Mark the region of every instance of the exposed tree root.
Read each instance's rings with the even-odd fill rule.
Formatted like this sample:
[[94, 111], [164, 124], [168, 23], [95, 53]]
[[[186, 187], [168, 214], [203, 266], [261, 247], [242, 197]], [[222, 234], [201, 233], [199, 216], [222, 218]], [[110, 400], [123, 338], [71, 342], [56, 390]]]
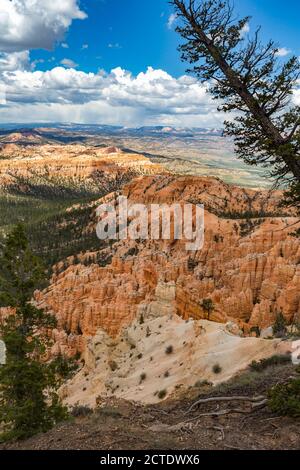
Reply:
[[215, 402], [229, 402], [234, 401], [251, 402], [251, 403], [260, 405], [264, 402], [265, 404], [267, 400], [265, 396], [250, 397], [244, 396], [234, 396], [228, 397], [222, 396], [220, 397], [212, 397], [204, 399], [201, 399], [192, 404], [185, 414], [186, 414], [190, 413], [193, 409], [202, 404], [205, 404]]
[[[257, 411], [266, 406], [267, 400], [261, 397], [254, 398], [254, 402], [248, 397], [239, 397], [239, 401], [251, 401], [252, 404], [251, 409], [245, 410], [247, 409], [231, 408], [223, 410], [217, 410], [210, 412], [201, 414], [172, 426], [161, 424], [154, 426], [148, 429], [154, 432], [163, 432], [161, 431], [176, 432], [183, 431], [188, 432], [192, 432], [194, 428], [198, 427], [203, 422], [201, 418], [206, 417], [217, 417], [224, 416], [232, 414], [242, 414], [249, 415], [252, 413]], [[224, 429], [216, 426], [212, 428], [221, 432], [224, 441]], [[217, 401], [230, 401], [223, 398], [225, 397], [217, 397], [223, 399]], [[209, 399], [208, 403], [216, 400], [213, 399]], [[257, 402], [257, 398], [258, 398], [262, 401]], [[235, 399], [238, 397], [232, 397]]]

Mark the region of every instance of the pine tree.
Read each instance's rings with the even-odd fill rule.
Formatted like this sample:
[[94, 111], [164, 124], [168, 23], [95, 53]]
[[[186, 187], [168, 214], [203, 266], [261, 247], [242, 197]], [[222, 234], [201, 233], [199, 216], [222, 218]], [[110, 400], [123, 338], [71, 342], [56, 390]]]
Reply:
[[273, 332], [274, 336], [278, 338], [283, 337], [287, 334], [287, 323], [283, 314], [282, 311], [278, 313], [277, 313], [275, 321], [273, 327]]
[[212, 299], [208, 298], [202, 300], [201, 305], [203, 309], [206, 313], [207, 315], [207, 319], [210, 320], [210, 317], [215, 308]]
[[171, 0], [178, 18], [177, 31], [185, 41], [180, 47], [183, 61], [194, 65], [189, 71], [203, 82], [209, 82], [209, 90], [213, 97], [220, 102], [219, 110], [225, 112], [235, 112], [235, 119], [225, 123], [225, 132], [234, 138], [238, 156], [251, 165], [261, 165], [270, 169], [269, 173], [279, 181], [288, 183], [291, 187], [291, 202], [300, 207], [299, 193], [300, 189], [300, 106], [293, 105], [292, 96], [300, 75], [300, 63], [297, 56], [292, 57], [285, 63], [278, 57], [279, 47], [271, 40], [264, 46], [260, 39], [260, 28], [258, 28], [251, 39], [246, 34], [250, 17], [237, 19], [230, 0]]
[[6, 364], [0, 367], [0, 426], [4, 430], [0, 440], [15, 439], [22, 439], [49, 429], [57, 422], [66, 418], [67, 414], [58, 397], [56, 391], [60, 383], [60, 378], [57, 372], [57, 360], [50, 364], [43, 361], [46, 349], [50, 342], [46, 330], [55, 327], [56, 322], [54, 317], [35, 307], [31, 302], [34, 291], [43, 281], [45, 271], [40, 260], [31, 251], [23, 227], [19, 225], [8, 235], [5, 245], [0, 248], [0, 307], [12, 307], [15, 313], [2, 318], [0, 325], [0, 336], [6, 346]]

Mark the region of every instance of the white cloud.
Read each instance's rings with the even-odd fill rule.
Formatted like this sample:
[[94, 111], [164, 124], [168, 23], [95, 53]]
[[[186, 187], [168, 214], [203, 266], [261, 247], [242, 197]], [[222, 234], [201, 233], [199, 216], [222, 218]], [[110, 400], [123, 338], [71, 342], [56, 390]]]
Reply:
[[[88, 73], [72, 68], [56, 67], [49, 71], [27, 70], [11, 70], [1, 71], [1, 60], [0, 62], [0, 90], [4, 91], [7, 100], [6, 104], [1, 106], [0, 121], [5, 122], [16, 122], [16, 116], [22, 116], [22, 120], [32, 121], [32, 115], [35, 121], [69, 121], [73, 122], [122, 124], [135, 126], [153, 124], [160, 124], [174, 126], [188, 126], [221, 127], [224, 119], [224, 114], [217, 111], [217, 105], [208, 93], [208, 85], [201, 84], [193, 77], [184, 75], [178, 78], [173, 77], [165, 71], [148, 67], [147, 71], [134, 75], [120, 67], [115, 68], [109, 73], [102, 71], [96, 73]], [[294, 93], [294, 103], [300, 105], [300, 84]], [[20, 60], [26, 62], [25, 54]]]
[[1, 121], [7, 120], [14, 121], [16, 115], [30, 116], [34, 115], [36, 120], [63, 120], [83, 122], [100, 122], [123, 123], [130, 125], [138, 125], [150, 123], [161, 123], [171, 125], [190, 125], [217, 126], [221, 124], [223, 116], [216, 111], [216, 105], [208, 94], [206, 86], [202, 85], [194, 78], [186, 76], [175, 78], [162, 70], [156, 70], [150, 67], [146, 71], [135, 76], [119, 67], [112, 70], [110, 74], [101, 71], [97, 74], [85, 72], [71, 68], [56, 67], [48, 71], [32, 71], [20, 70], [3, 72], [0, 76], [0, 84], [4, 85], [6, 90], [7, 106], [1, 109]]
[[71, 59], [65, 58], [61, 60], [60, 63], [64, 66], [68, 68], [74, 68], [78, 67], [78, 64]]
[[[207, 93], [207, 89], [194, 78], [183, 76], [176, 79], [164, 71], [151, 68], [135, 76], [119, 67], [109, 72], [87, 73], [77, 69], [78, 65], [70, 58], [65, 58], [60, 62], [61, 66], [52, 67], [46, 71], [37, 70], [39, 64], [46, 61], [49, 65], [57, 59], [53, 56], [48, 59], [38, 59], [30, 63], [30, 49], [52, 49], [57, 42], [65, 50], [70, 47], [63, 37], [74, 20], [86, 18], [86, 14], [79, 7], [80, 0], [0, 0], [0, 89], [2, 93], [0, 99], [0, 122], [29, 121], [33, 119], [37, 121], [62, 121], [122, 123], [129, 125], [140, 125], [153, 123], [171, 125], [195, 125], [216, 126], [221, 124], [223, 116], [216, 111], [216, 105]], [[178, 16], [172, 14], [168, 20], [168, 28], [172, 28]], [[107, 46], [111, 49], [122, 49], [122, 44], [112, 42]], [[89, 44], [83, 43], [82, 50], [87, 49]]]
[[61, 39], [70, 26], [74, 19], [86, 19], [86, 14], [79, 8], [77, 0], [16, 0], [12, 1], [8, 0], [0, 0], [0, 50], [3, 52], [18, 52], [37, 48], [51, 49], [56, 41]]
[[81, 48], [83, 50], [85, 50], [89, 48], [89, 45], [87, 44], [83, 44]]
[[29, 69], [31, 68], [30, 63], [29, 52], [27, 51], [23, 51], [21, 52], [17, 52], [9, 54], [7, 53], [0, 53], [0, 72], [3, 71], [7, 71], [24, 70]]
[[276, 56], [279, 57], [284, 57], [290, 54], [291, 52], [291, 50], [285, 47], [281, 48], [279, 48], [276, 53]]
[[246, 23], [241, 30], [240, 36], [243, 37], [247, 35], [250, 31], [250, 27], [249, 23]]
[[167, 26], [170, 29], [172, 29], [173, 26], [176, 21], [178, 16], [176, 15], [178, 14], [172, 13], [169, 17], [168, 19]]
[[[300, 106], [300, 87], [299, 85], [299, 88], [296, 89], [294, 93], [294, 103], [299, 106]], [[298, 84], [300, 85], [300, 83]]]
[[113, 72], [107, 77], [109, 83], [105, 85], [102, 91], [102, 96], [114, 106], [118, 105], [140, 107], [148, 112], [170, 114], [197, 114], [205, 112], [203, 106], [206, 106], [210, 100], [206, 92], [206, 87], [199, 84], [195, 79], [185, 76], [175, 79], [166, 72], [162, 70], [155, 70], [149, 67], [145, 73], [142, 72], [135, 77], [119, 67], [111, 71]]

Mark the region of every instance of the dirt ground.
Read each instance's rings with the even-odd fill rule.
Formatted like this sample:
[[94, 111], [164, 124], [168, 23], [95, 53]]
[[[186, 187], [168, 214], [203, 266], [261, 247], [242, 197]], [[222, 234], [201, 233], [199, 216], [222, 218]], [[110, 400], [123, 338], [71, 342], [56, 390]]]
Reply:
[[[101, 407], [88, 416], [78, 417], [60, 425], [47, 433], [39, 435], [25, 441], [1, 445], [0, 449], [38, 450], [185, 450], [300, 450], [300, 420], [280, 417], [273, 414], [265, 407], [253, 411], [249, 403], [234, 400], [226, 401], [213, 401], [199, 405], [188, 412], [189, 408], [199, 399], [220, 397], [247, 396], [263, 396], [270, 387], [291, 377], [297, 375], [292, 365], [267, 368], [264, 372], [245, 372], [230, 382], [214, 388], [207, 385], [192, 388], [182, 396], [174, 397], [159, 404], [145, 407], [134, 403], [111, 399], [101, 404]], [[224, 411], [224, 415], [210, 416], [209, 413], [219, 413]]]

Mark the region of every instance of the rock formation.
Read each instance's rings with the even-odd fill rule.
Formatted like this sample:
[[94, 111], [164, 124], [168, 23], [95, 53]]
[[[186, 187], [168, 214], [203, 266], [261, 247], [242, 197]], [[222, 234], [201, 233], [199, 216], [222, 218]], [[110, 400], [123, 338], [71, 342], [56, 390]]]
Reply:
[[46, 169], [52, 177], [61, 177], [89, 178], [97, 171], [103, 171], [111, 173], [115, 173], [118, 171], [133, 171], [137, 174], [152, 174], [164, 171], [161, 167], [153, 163], [147, 158], [137, 154], [128, 154], [115, 147], [91, 147], [80, 145], [53, 145], [53, 144], [25, 146], [10, 143], [0, 145], [0, 184], [10, 179], [10, 174], [17, 172], [18, 174], [29, 175], [33, 172], [40, 172]]
[[268, 340], [253, 338], [242, 338], [229, 332], [225, 325], [202, 320], [198, 321], [191, 320], [185, 321], [175, 314], [175, 287], [173, 283], [165, 284], [159, 283], [156, 289], [154, 300], [139, 310], [143, 315], [143, 322], [139, 317], [122, 331], [118, 338], [113, 339], [102, 330], [98, 330], [94, 336], [88, 340], [83, 355], [86, 364], [79, 373], [62, 388], [61, 393], [67, 403], [72, 406], [79, 404], [93, 407], [107, 397], [114, 396], [118, 398], [147, 403], [154, 403], [192, 386], [208, 383], [215, 384], [228, 380], [241, 370], [245, 369], [252, 361], [284, 352], [287, 345], [277, 340]]
[[[201, 379], [216, 383], [228, 379], [251, 362], [281, 351], [279, 342], [250, 337], [260, 329], [266, 330], [273, 324], [278, 313], [282, 313], [289, 323], [300, 322], [300, 242], [292, 234], [300, 224], [293, 210], [283, 210], [280, 206], [282, 191], [256, 191], [228, 185], [216, 178], [182, 177], [166, 174], [163, 169], [143, 156], [125, 153], [114, 147], [98, 148], [79, 145], [29, 145], [21, 147], [11, 143], [4, 143], [1, 148], [0, 171], [0, 183], [7, 183], [15, 170], [25, 175], [47, 168], [49, 174], [64, 177], [89, 179], [98, 170], [107, 175], [130, 171], [137, 175], [121, 192], [129, 201], [129, 206], [136, 203], [150, 204], [205, 204], [205, 244], [199, 251], [186, 251], [186, 240], [128, 240], [112, 242], [108, 247], [92, 253], [78, 253], [79, 264], [71, 257], [56, 270], [47, 289], [36, 292], [34, 300], [38, 306], [54, 314], [58, 321], [58, 327], [52, 333], [53, 343], [52, 354], [62, 353], [72, 355], [80, 351], [86, 365], [62, 391], [69, 404], [95, 404], [99, 395], [139, 400], [148, 403], [158, 400], [160, 391], [165, 391], [167, 396], [177, 389], [193, 385]], [[97, 222], [94, 205], [87, 206], [91, 211], [91, 222], [85, 231], [95, 231]], [[108, 264], [100, 266], [96, 258], [103, 253], [109, 257]], [[118, 194], [113, 193], [100, 200], [99, 204], [106, 202], [115, 202]], [[222, 368], [220, 374], [215, 374], [212, 367], [217, 364]], [[85, 266], [86, 257], [96, 261]], [[211, 309], [204, 308], [207, 300], [211, 301]], [[7, 314], [7, 310], [0, 310], [0, 316]], [[76, 205], [67, 210], [72, 213]]]
[[170, 309], [183, 319], [208, 319], [208, 314], [202, 304], [204, 299], [211, 299], [214, 307], [208, 320], [225, 323], [232, 321], [247, 335], [256, 327], [263, 329], [273, 324], [278, 313], [282, 312], [289, 323], [300, 320], [300, 242], [290, 234], [295, 230], [297, 219], [290, 214], [280, 214], [280, 192], [270, 193], [250, 191], [230, 186], [211, 178], [181, 178], [170, 176], [153, 176], [136, 179], [123, 190], [131, 202], [157, 203], [190, 202], [205, 204], [205, 246], [197, 252], [186, 252], [184, 240], [159, 241], [123, 241], [115, 243], [111, 249], [112, 263], [104, 267], [94, 264], [89, 266], [73, 265], [53, 277], [50, 287], [43, 292], [36, 292], [36, 300], [40, 306], [48, 309], [57, 315], [60, 327], [73, 337], [88, 337], [96, 334], [99, 329], [115, 337], [136, 318], [148, 313], [158, 289], [167, 289], [175, 292], [174, 299], [167, 304], [164, 300], [159, 309], [162, 315], [170, 313]]

